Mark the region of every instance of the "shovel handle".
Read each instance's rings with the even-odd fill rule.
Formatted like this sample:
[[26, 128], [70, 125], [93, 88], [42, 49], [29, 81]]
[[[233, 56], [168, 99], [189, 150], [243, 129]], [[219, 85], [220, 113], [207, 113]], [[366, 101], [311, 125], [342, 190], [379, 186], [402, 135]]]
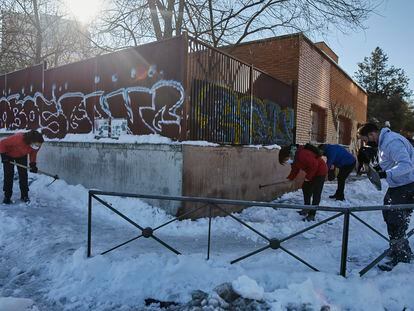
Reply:
[[280, 182], [276, 182], [267, 184], [259, 184], [259, 189], [266, 187], [267, 187], [283, 183], [287, 182], [285, 181], [278, 181]]
[[[58, 175], [53, 175], [43, 171], [39, 170], [38, 169], [38, 173], [51, 177], [55, 179], [59, 179]], [[10, 163], [15, 165], [19, 167], [26, 168], [24, 169], [30, 170], [30, 167], [23, 165], [14, 161], [10, 161]]]

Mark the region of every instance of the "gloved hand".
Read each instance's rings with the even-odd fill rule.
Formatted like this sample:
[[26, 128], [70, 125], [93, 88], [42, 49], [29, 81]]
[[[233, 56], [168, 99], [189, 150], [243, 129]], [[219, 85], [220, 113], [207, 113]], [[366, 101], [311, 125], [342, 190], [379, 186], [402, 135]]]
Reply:
[[30, 172], [35, 173], [39, 172], [38, 171], [38, 169], [36, 165], [36, 162], [31, 162], [29, 166], [30, 166]]
[[335, 173], [335, 169], [330, 169], [328, 172], [328, 181], [332, 181], [335, 180], [336, 176]]
[[381, 179], [385, 179], [387, 176], [386, 172], [384, 171], [379, 171], [378, 174]]
[[373, 166], [374, 170], [378, 172], [382, 171], [382, 169], [378, 163], [377, 165]]
[[1, 153], [1, 159], [2, 163], [7, 163], [11, 161], [13, 159], [4, 153]]

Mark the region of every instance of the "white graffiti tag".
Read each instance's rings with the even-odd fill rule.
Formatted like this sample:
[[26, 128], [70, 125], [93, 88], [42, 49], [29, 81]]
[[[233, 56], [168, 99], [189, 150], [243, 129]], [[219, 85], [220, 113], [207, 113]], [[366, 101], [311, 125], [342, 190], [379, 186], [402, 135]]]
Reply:
[[[11, 129], [27, 128], [30, 123], [33, 127], [45, 129], [56, 135], [71, 132], [76, 133], [82, 125], [93, 129], [93, 117], [113, 117], [111, 106], [120, 103], [115, 99], [120, 98], [126, 112], [125, 118], [129, 121], [129, 125], [134, 125], [134, 106], [139, 108], [137, 112], [143, 124], [153, 133], [163, 133], [163, 125], [173, 125], [177, 127], [177, 132], [181, 133], [181, 122], [182, 118], [180, 110], [184, 104], [185, 92], [181, 83], [173, 80], [159, 80], [150, 87], [135, 86], [118, 89], [107, 94], [101, 89], [90, 93], [74, 92], [68, 92], [56, 97], [56, 86], [52, 85], [52, 94], [51, 99], [47, 99], [42, 92], [37, 92], [32, 96], [23, 96], [19, 94], [4, 95], [0, 97], [1, 127], [7, 127]], [[167, 103], [160, 103], [157, 99], [158, 93], [162, 90], [168, 90], [168, 94], [175, 94], [172, 98], [178, 98], [171, 105], [171, 95]], [[134, 102], [132, 100], [141, 94], [149, 95], [150, 101]], [[65, 103], [70, 104], [71, 112], [66, 114], [64, 112]], [[94, 108], [89, 110], [92, 115], [88, 115], [88, 109], [92, 104]], [[144, 111], [150, 111], [152, 114], [143, 114]], [[115, 107], [113, 109], [120, 110]]]

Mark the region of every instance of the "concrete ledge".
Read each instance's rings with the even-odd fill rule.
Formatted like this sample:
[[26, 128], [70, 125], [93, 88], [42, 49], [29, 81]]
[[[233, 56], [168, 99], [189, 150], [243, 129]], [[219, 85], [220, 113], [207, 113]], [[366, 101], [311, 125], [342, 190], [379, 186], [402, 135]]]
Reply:
[[[113, 192], [176, 196], [187, 196], [259, 201], [269, 201], [285, 193], [299, 188], [303, 179], [304, 173], [293, 183], [285, 180], [290, 170], [290, 165], [281, 166], [278, 162], [279, 149], [269, 149], [261, 147], [188, 145], [184, 144], [152, 143], [133, 143], [85, 141], [46, 141], [38, 154], [38, 164], [39, 168], [52, 174], [56, 174], [68, 183], [73, 185], [80, 184], [87, 188]], [[162, 208], [172, 215], [182, 215], [199, 206], [198, 204], [151, 200], [148, 203]], [[190, 214], [188, 218], [208, 217], [208, 207], [195, 214]], [[236, 206], [225, 206], [228, 212], [239, 212], [244, 207]], [[216, 209], [212, 215], [224, 215]], [[268, 187], [259, 187], [259, 185], [276, 183]]]
[[[182, 173], [183, 161], [181, 145], [156, 144], [137, 144], [86, 142], [59, 142], [47, 141], [38, 153], [38, 165], [40, 169], [55, 174], [70, 184], [81, 184], [88, 188], [94, 188], [104, 191], [149, 194], [156, 194], [182, 196]], [[162, 207], [170, 214], [175, 215], [180, 204], [179, 202], [153, 201], [149, 203]]]

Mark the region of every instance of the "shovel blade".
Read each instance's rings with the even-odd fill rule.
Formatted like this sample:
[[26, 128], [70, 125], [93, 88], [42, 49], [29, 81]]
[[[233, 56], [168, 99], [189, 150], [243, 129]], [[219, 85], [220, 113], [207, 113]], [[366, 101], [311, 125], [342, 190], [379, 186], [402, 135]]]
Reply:
[[382, 189], [381, 180], [379, 175], [377, 171], [370, 165], [369, 164], [367, 174], [368, 178], [370, 181], [375, 187], [378, 191], [381, 191]]

